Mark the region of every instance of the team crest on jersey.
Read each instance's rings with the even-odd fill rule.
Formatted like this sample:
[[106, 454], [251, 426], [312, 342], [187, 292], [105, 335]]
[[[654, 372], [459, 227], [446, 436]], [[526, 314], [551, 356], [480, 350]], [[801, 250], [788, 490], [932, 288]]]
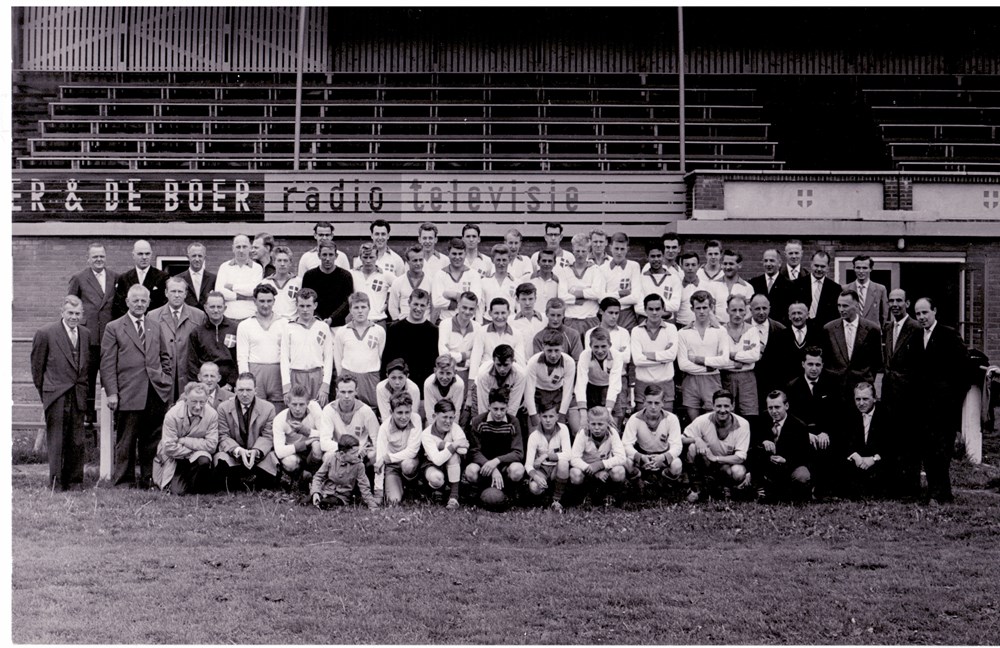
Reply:
[[562, 268], [570, 267], [572, 264], [565, 255], [559, 255], [558, 260], [559, 266]]
[[380, 264], [382, 272], [389, 274], [395, 274], [395, 266], [394, 262], [388, 261], [384, 261]]
[[631, 280], [627, 277], [623, 277], [619, 283], [620, 290], [631, 290]]
[[324, 345], [326, 337], [326, 333], [322, 331], [318, 331], [316, 336], [316, 340], [319, 345], [322, 346]]
[[286, 291], [285, 291], [288, 298], [292, 300], [295, 300], [301, 287], [294, 285], [295, 284], [287, 286]]
[[665, 286], [662, 292], [665, 300], [670, 300], [673, 295], [673, 290], [671, 286]]
[[749, 351], [756, 347], [757, 345], [753, 341], [749, 340], [743, 340], [743, 350], [745, 351]]
[[232, 334], [226, 334], [224, 338], [224, 345], [228, 348], [234, 348], [236, 345], [236, 336]]
[[471, 282], [469, 281], [462, 281], [461, 285], [463, 292], [466, 292], [471, 290]]
[[373, 292], [377, 293], [382, 292], [385, 287], [385, 283], [383, 280], [375, 278], [371, 283], [371, 288]]
[[668, 440], [668, 434], [664, 432], [659, 434], [659, 438], [662, 443], [666, 443]]
[[367, 346], [371, 349], [375, 349], [378, 345], [378, 341], [375, 335], [367, 335], [366, 340]]

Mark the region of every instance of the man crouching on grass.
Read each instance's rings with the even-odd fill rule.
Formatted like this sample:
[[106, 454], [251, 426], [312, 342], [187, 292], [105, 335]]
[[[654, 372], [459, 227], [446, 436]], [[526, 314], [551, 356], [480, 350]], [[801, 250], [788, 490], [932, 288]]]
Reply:
[[732, 413], [734, 397], [728, 390], [718, 389], [712, 396], [713, 412], [698, 416], [685, 429], [682, 435], [689, 440], [688, 455], [692, 470], [691, 481], [691, 490], [688, 495], [688, 502], [697, 502], [701, 497], [701, 487], [707, 479], [721, 479], [725, 493], [732, 486], [745, 490], [750, 484], [750, 475], [744, 466], [749, 449], [750, 431], [747, 420]]
[[359, 492], [362, 499], [370, 510], [378, 509], [377, 500], [371, 491], [371, 487], [358, 451], [359, 440], [351, 434], [343, 434], [338, 442], [338, 447], [335, 452], [326, 454], [322, 464], [313, 477], [310, 491], [312, 505], [324, 509], [344, 505], [350, 505], [355, 491]]
[[608, 490], [620, 491], [625, 481], [626, 474], [625, 465], [627, 460], [623, 446], [617, 431], [610, 426], [611, 419], [608, 409], [602, 406], [595, 406], [588, 411], [586, 426], [576, 435], [571, 451], [570, 468], [570, 482], [575, 486], [584, 486], [591, 491], [591, 502], [607, 505]]
[[211, 491], [211, 460], [218, 444], [218, 419], [216, 411], [207, 405], [208, 387], [200, 382], [189, 382], [185, 386], [181, 400], [168, 411], [163, 422], [163, 433], [153, 464], [153, 477], [155, 485], [176, 495], [188, 493], [205, 493]]
[[508, 398], [507, 389], [492, 389], [488, 395], [488, 411], [473, 418], [470, 424], [467, 437], [470, 443], [469, 462], [465, 470], [465, 477], [471, 488], [472, 494], [478, 497], [480, 490], [487, 486], [503, 490], [508, 497], [513, 495], [516, 487], [525, 476], [522, 435], [518, 420], [508, 413]]

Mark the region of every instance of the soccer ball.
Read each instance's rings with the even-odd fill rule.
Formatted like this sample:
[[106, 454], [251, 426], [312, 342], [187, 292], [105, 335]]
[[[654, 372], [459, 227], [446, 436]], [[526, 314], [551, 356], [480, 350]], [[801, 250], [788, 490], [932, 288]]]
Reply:
[[508, 498], [502, 490], [492, 487], [490, 487], [483, 490], [479, 495], [480, 504], [484, 509], [492, 511], [501, 511], [507, 508], [508, 504]]

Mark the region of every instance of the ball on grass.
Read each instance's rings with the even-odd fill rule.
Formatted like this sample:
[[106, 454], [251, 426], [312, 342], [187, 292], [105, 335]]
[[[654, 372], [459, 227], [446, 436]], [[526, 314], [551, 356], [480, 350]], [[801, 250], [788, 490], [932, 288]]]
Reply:
[[480, 504], [484, 509], [492, 511], [501, 511], [507, 508], [508, 502], [508, 498], [502, 490], [492, 487], [490, 487], [483, 490], [479, 495]]

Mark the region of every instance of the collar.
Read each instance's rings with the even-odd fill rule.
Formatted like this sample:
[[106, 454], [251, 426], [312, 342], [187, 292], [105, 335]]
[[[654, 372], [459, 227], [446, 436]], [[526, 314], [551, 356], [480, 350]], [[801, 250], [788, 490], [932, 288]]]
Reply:
[[505, 413], [500, 419], [494, 419], [493, 416], [492, 412], [491, 412], [487, 414], [487, 421], [499, 423], [504, 422], [506, 422], [507, 418]]
[[251, 259], [248, 259], [248, 262], [245, 264], [238, 263], [235, 259], [230, 259], [227, 264], [232, 267], [244, 267], [242, 266], [251, 267], [256, 262]]
[[772, 427], [777, 426], [779, 432], [782, 430], [785, 423], [788, 420], [787, 413], [786, 416], [779, 421], [772, 421]]
[[688, 279], [682, 277], [682, 287], [685, 287], [689, 285], [699, 286], [700, 280], [699, 276], [695, 276], [695, 278], [689, 281]]
[[304, 323], [297, 316], [289, 320], [289, 324], [297, 324], [307, 330], [311, 329], [312, 325], [319, 319], [314, 317], [312, 321], [308, 326]]
[[474, 319], [470, 319], [468, 324], [466, 328], [461, 328], [458, 322], [459, 320], [458, 316], [456, 315], [450, 318], [453, 332], [458, 332], [464, 335], [470, 330], [474, 330]]
[[135, 266], [135, 269], [138, 276], [144, 277], [147, 272], [148, 274], [148, 272], [152, 266], [147, 267], [146, 269], [142, 270], [139, 269], [138, 266]]
[[936, 320], [931, 326], [929, 329], [924, 329], [924, 333], [925, 337], [927, 337], [931, 335], [934, 331], [937, 325], [937, 324]]
[[106, 270], [107, 269], [102, 269], [99, 271], [94, 271], [92, 268], [91, 271], [94, 275], [98, 277], [105, 274]]
[[640, 274], [643, 276], [654, 276], [666, 274], [670, 274], [670, 270], [665, 267], [667, 266], [661, 266], [660, 272], [654, 273], [652, 269], [653, 268], [649, 268]]
[[905, 323], [909, 318], [908, 314], [904, 313], [904, 317], [898, 320], [893, 319], [893, 322], [894, 326], [899, 327], [905, 324]]
[[801, 264], [798, 266], [794, 266], [794, 267], [786, 264], [786, 269], [789, 274], [793, 272], [800, 272], [802, 268]]
[[543, 321], [541, 316], [535, 311], [532, 312], [532, 317], [528, 318], [523, 311], [515, 315], [514, 320], [523, 319], [528, 319], [532, 320]]
[[235, 399], [241, 413], [245, 412], [248, 413], [253, 411], [255, 407], [256, 403], [256, 396], [254, 396], [251, 401], [249, 405], [244, 405], [239, 399]]
[[71, 331], [75, 331], [78, 335], [79, 331], [79, 327], [72, 329], [67, 325], [65, 321], [61, 322], [68, 335], [69, 335]]
[[609, 269], [614, 269], [615, 267], [619, 267], [624, 270], [627, 264], [628, 259], [624, 259], [619, 264], [612, 259], [608, 261]]
[[553, 281], [558, 283], [559, 279], [555, 272], [552, 273], [550, 278], [546, 278], [541, 275], [539, 271], [535, 271], [530, 275], [529, 279], [534, 279], [539, 278], [545, 281]]
[[192, 276], [199, 276], [203, 275], [204, 271], [204, 265], [201, 270], [197, 271], [190, 270], [190, 267], [189, 270], [189, 275]]
[[[187, 404], [185, 404], [185, 413], [186, 417], [190, 420], [193, 417]], [[197, 418], [199, 418], [199, 419], [203, 418], [204, 414], [203, 414]]]
[[487, 331], [493, 333], [507, 334], [508, 335], [513, 336], [513, 331], [509, 324], [505, 322], [503, 330], [498, 330], [494, 322], [491, 321], [487, 326]]
[[856, 327], [860, 318], [857, 315], [854, 319], [850, 320], [842, 320], [843, 322], [844, 327], [850, 326], [855, 327]]
[[863, 420], [870, 420], [873, 416], [875, 409], [874, 405], [873, 407], [868, 413], [862, 414]]
[[137, 318], [130, 312], [127, 313], [132, 322], [134, 326], [138, 323], [140, 322], [144, 322], [144, 316]]
[[811, 279], [813, 283], [823, 283], [825, 278], [817, 278], [813, 275], [810, 275]]

